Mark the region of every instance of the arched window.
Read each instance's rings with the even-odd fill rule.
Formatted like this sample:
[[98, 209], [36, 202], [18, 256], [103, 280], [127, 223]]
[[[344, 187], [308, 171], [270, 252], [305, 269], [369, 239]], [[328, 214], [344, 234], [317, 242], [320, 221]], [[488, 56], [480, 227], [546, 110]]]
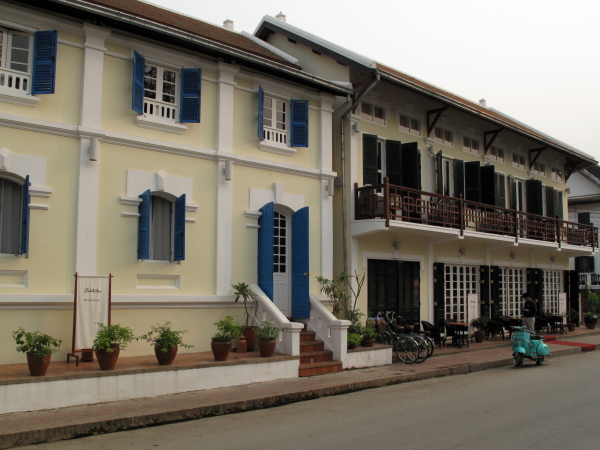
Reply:
[[159, 193], [153, 194], [148, 190], [139, 196], [142, 200], [139, 206], [138, 251], [138, 259], [143, 260], [180, 261], [185, 259], [185, 222], [186, 198], [185, 194], [173, 201]]
[[23, 219], [23, 186], [11, 180], [4, 178], [0, 178], [0, 253], [9, 254], [18, 254], [22, 253], [21, 236], [23, 229], [22, 223]]

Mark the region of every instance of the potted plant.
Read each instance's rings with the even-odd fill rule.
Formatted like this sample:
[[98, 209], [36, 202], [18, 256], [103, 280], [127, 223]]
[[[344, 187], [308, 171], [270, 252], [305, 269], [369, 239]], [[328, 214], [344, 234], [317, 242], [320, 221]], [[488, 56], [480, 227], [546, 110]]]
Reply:
[[376, 336], [376, 332], [374, 328], [367, 326], [363, 327], [362, 327], [361, 331], [362, 341], [362, 346], [367, 347], [374, 347], [375, 340]]
[[470, 325], [476, 329], [476, 330], [473, 334], [477, 343], [482, 343], [484, 338], [484, 332], [487, 328], [489, 320], [490, 319], [484, 316], [480, 316], [479, 318], [472, 319]]
[[573, 308], [570, 308], [568, 312], [568, 323], [567, 325], [569, 332], [574, 332], [575, 328], [579, 321], [579, 315], [578, 311]]
[[144, 339], [155, 347], [154, 348], [155, 354], [160, 365], [171, 365], [178, 351], [178, 345], [188, 349], [194, 347], [193, 345], [187, 345], [182, 342], [182, 335], [186, 333], [189, 330], [172, 330], [170, 326], [170, 322], [167, 322], [163, 325], [151, 326], [151, 330], [146, 334], [138, 337], [137, 340]]
[[362, 335], [351, 332], [348, 332], [347, 337], [347, 348], [350, 349], [355, 349], [359, 344], [360, 346], [362, 339]]
[[258, 346], [260, 353], [261, 357], [270, 357], [274, 354], [276, 347], [276, 340], [279, 335], [279, 329], [270, 323], [263, 321], [257, 333], [258, 337]]
[[28, 366], [31, 376], [45, 376], [51, 359], [52, 353], [57, 352], [63, 340], [54, 338], [38, 331], [34, 332], [26, 332], [22, 327], [13, 332], [13, 337], [17, 345], [16, 351], [26, 353]]
[[600, 299], [597, 294], [593, 292], [588, 289], [587, 302], [588, 306], [590, 310], [585, 313], [584, 320], [585, 325], [587, 329], [595, 329], [597, 322], [596, 310], [600, 301]]
[[[365, 273], [360, 277], [356, 271], [354, 276], [342, 272], [340, 275], [330, 280], [322, 277], [317, 277], [317, 281], [321, 284], [321, 292], [326, 295], [331, 303], [332, 309], [332, 313], [338, 317], [341, 315], [343, 319], [351, 321], [350, 327], [348, 328], [348, 332], [359, 334], [361, 333], [361, 318], [365, 316], [357, 307], [358, 299], [365, 280]], [[356, 282], [356, 289], [353, 285], [353, 278]], [[352, 293], [349, 296], [348, 292]]]
[[[244, 303], [245, 319], [245, 324], [243, 330], [243, 335], [246, 340], [247, 351], [250, 352], [254, 351], [255, 344], [257, 339], [256, 332], [259, 327], [250, 325], [253, 323], [255, 315], [250, 313], [248, 309], [248, 303], [249, 299], [254, 300], [254, 296], [248, 284], [241, 282], [232, 285], [236, 297], [235, 302], [242, 298]], [[237, 352], [240, 352], [239, 347]]]
[[118, 324], [113, 325], [111, 324], [105, 325], [97, 322], [98, 328], [95, 339], [92, 346], [94, 350], [101, 370], [114, 370], [121, 349], [125, 349], [129, 343], [133, 341], [135, 337], [132, 331], [129, 327], [122, 327]]
[[226, 361], [231, 350], [232, 344], [232, 340], [237, 338], [243, 332], [243, 327], [234, 323], [233, 317], [228, 315], [226, 318], [214, 323], [217, 327], [217, 333], [212, 337], [211, 348], [216, 361]]

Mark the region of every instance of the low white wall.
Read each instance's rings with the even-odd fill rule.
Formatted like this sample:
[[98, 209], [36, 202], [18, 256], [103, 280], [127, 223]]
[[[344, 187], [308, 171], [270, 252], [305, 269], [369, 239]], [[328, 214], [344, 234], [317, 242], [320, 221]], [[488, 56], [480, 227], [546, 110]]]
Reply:
[[39, 410], [156, 396], [209, 389], [289, 378], [297, 378], [299, 374], [299, 359], [284, 361], [268, 362], [257, 364], [231, 365], [213, 367], [160, 371], [155, 372], [71, 379], [54, 381], [0, 385], [0, 414], [15, 412]]
[[354, 352], [348, 351], [346, 361], [344, 368], [349, 369], [371, 367], [392, 364], [392, 347], [384, 348], [365, 350]]

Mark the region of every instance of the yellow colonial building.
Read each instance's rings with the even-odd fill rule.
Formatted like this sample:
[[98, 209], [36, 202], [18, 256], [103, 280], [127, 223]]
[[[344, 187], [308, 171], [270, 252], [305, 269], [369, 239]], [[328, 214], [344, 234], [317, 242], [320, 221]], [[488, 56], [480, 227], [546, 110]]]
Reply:
[[569, 257], [594, 254], [598, 248], [597, 227], [567, 221], [567, 180], [573, 172], [597, 163], [593, 157], [487, 106], [486, 101], [473, 102], [290, 25], [283, 15], [264, 17], [255, 32], [255, 36], [297, 58], [305, 69], [318, 75], [346, 83], [355, 90], [350, 100], [338, 99], [334, 104], [334, 135], [335, 207], [334, 271], [367, 276], [358, 308], [373, 315], [381, 311], [393, 311], [410, 324], [426, 321], [443, 331], [445, 322], [468, 321], [481, 315], [493, 318], [520, 315], [521, 293], [529, 291], [541, 310], [553, 314], [566, 311], [567, 306], [578, 307], [578, 275], [569, 269]]
[[[24, 358], [14, 351], [10, 332], [23, 325], [28, 331], [40, 330], [64, 341], [56, 360], [64, 360], [71, 346], [74, 275], [112, 275], [112, 322], [131, 327], [136, 335], [147, 332], [152, 324], [170, 321], [178, 329], [190, 329], [185, 340], [197, 351], [209, 351], [215, 323], [229, 313], [241, 322], [243, 310], [232, 295], [232, 282], [258, 283], [277, 308], [263, 312], [263, 318], [271, 314], [282, 324], [289, 318], [307, 318], [310, 292], [319, 294], [318, 274], [329, 278], [333, 275], [333, 213], [332, 116], [334, 98], [352, 93], [350, 88], [302, 70], [298, 60], [248, 34], [235, 32], [231, 20], [219, 27], [139, 1], [61, 1], [40, 2], [0, 2], [0, 330], [0, 364], [20, 363]], [[130, 346], [126, 356], [150, 354], [153, 350], [143, 341]]]

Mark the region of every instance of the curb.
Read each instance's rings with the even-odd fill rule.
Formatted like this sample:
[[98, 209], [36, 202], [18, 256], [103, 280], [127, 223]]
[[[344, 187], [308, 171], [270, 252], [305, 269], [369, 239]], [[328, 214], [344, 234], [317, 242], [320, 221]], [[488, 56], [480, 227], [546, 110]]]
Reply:
[[[142, 415], [135, 415], [107, 420], [92, 420], [86, 423], [71, 425], [46, 426], [40, 423], [39, 428], [13, 432], [0, 432], [0, 449], [69, 439], [94, 435], [187, 421], [216, 416], [268, 408], [314, 399], [416, 381], [453, 375], [465, 374], [512, 365], [512, 358], [485, 362], [456, 365], [422, 372], [402, 374], [370, 380], [315, 389], [290, 392], [269, 396], [186, 409], [165, 411], [158, 413]], [[554, 350], [552, 356], [564, 356], [581, 353], [581, 347], [569, 348]]]

